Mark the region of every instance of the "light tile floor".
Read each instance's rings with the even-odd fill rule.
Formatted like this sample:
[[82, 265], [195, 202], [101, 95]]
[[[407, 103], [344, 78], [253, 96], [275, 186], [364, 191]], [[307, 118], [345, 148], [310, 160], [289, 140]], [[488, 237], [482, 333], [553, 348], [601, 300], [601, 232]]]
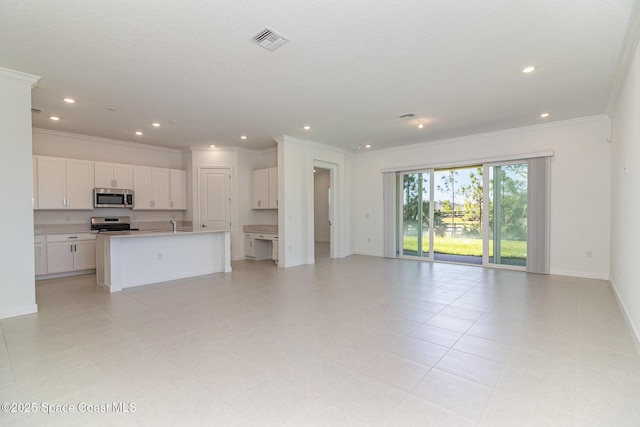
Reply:
[[[0, 402], [37, 403], [38, 413], [0, 413], [0, 425], [55, 426], [187, 426], [636, 426], [640, 425], [640, 358], [610, 286], [604, 281], [538, 275], [468, 266], [354, 256], [339, 260], [321, 259], [313, 266], [279, 269], [270, 262], [234, 262], [232, 272], [133, 288], [112, 295], [96, 288], [94, 275], [44, 281], [37, 283], [38, 314], [0, 320]], [[75, 413], [42, 414], [43, 405], [72, 405]], [[112, 402], [135, 405], [135, 412], [115, 412]]]

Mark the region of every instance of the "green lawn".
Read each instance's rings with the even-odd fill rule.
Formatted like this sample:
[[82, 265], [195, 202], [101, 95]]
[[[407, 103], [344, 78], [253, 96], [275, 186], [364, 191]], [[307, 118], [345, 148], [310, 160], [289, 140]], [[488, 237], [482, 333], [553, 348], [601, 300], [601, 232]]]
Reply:
[[[445, 254], [475, 256], [482, 256], [482, 239], [441, 237], [437, 237], [434, 243], [434, 252]], [[526, 258], [526, 241], [502, 241], [501, 257], [518, 258]], [[417, 251], [417, 236], [405, 236], [403, 249], [409, 251]], [[428, 238], [423, 238], [423, 246], [428, 249]], [[490, 253], [493, 253], [493, 241], [490, 241]]]

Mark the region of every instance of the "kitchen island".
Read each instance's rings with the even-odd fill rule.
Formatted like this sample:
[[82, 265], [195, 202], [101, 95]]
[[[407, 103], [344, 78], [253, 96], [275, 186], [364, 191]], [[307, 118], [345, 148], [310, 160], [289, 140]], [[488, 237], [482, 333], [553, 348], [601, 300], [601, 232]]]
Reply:
[[221, 272], [231, 272], [230, 255], [230, 231], [179, 231], [175, 233], [171, 231], [152, 232], [144, 231], [124, 231], [115, 233], [98, 233], [96, 241], [96, 275], [98, 285], [107, 288], [112, 292], [120, 291], [125, 288]]

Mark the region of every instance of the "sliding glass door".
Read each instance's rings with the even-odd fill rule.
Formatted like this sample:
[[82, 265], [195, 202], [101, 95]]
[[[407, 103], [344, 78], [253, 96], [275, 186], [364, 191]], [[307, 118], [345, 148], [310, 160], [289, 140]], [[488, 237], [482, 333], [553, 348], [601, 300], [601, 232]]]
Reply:
[[466, 167], [416, 171], [400, 173], [397, 183], [401, 197], [398, 201], [398, 233], [401, 237], [399, 255], [405, 257], [470, 264], [510, 266], [516, 268], [524, 268], [527, 262], [527, 223], [528, 203], [527, 199], [528, 169], [527, 162], [513, 162], [470, 166]]

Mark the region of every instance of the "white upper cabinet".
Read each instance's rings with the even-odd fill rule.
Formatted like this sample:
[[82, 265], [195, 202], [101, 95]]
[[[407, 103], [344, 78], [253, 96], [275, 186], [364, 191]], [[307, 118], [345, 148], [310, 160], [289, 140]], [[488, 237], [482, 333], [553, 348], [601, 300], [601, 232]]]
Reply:
[[170, 170], [161, 168], [140, 167], [136, 166], [134, 170], [134, 209], [139, 210], [168, 210], [170, 207]]
[[152, 180], [151, 182], [152, 186], [152, 193], [154, 204], [154, 209], [161, 209], [166, 210], [170, 208], [170, 170], [168, 169], [152, 168], [151, 174]]
[[38, 200], [34, 204], [39, 209], [73, 209], [78, 210], [93, 209], [93, 199], [94, 177], [93, 162], [88, 161], [37, 156], [37, 188], [36, 192]]
[[114, 188], [134, 190], [134, 210], [187, 210], [187, 173], [183, 170], [138, 166], [41, 156], [35, 155], [33, 159], [33, 203], [34, 209], [47, 210], [73, 209], [77, 210], [94, 209], [93, 192], [94, 188]]
[[187, 178], [186, 171], [180, 170], [172, 170], [170, 172], [170, 195], [171, 199], [170, 204], [170, 209], [175, 210], [187, 210]]
[[278, 209], [278, 194], [277, 190], [278, 186], [278, 180], [277, 167], [269, 168], [252, 171], [252, 209]]
[[133, 189], [133, 166], [131, 165], [118, 164], [99, 162], [95, 162], [94, 175], [95, 173], [95, 187], [100, 188], [108, 188]]
[[268, 209], [269, 199], [269, 186], [268, 169], [262, 169], [260, 170], [254, 170], [252, 173], [253, 177], [252, 182], [252, 209]]

